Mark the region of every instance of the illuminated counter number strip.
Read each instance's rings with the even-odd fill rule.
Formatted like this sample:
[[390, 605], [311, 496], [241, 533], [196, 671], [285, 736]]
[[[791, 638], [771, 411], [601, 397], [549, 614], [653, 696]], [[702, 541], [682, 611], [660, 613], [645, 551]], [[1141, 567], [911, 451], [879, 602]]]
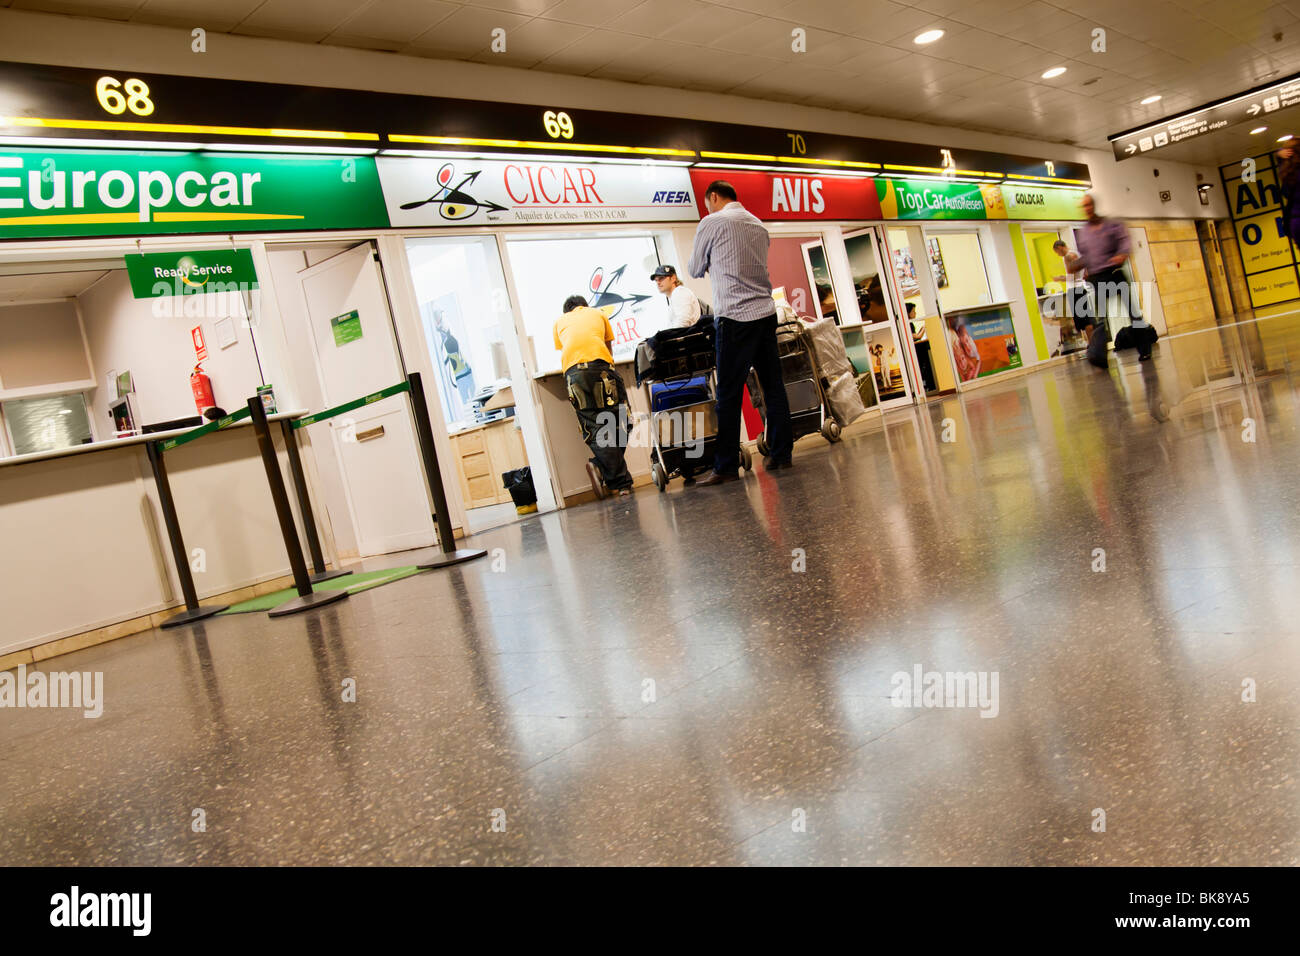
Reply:
[[281, 138], [295, 138], [361, 141], [378, 141], [380, 137], [375, 133], [267, 128], [111, 121], [50, 119], [29, 117], [0, 117], [0, 126], [138, 132], [203, 134]]
[[776, 162], [832, 166], [855, 169], [881, 169], [880, 164], [867, 162], [842, 160], [810, 158], [803, 156], [785, 156], [707, 151], [701, 150], [699, 155], [704, 159]]
[[692, 150], [652, 147], [634, 147], [571, 143], [566, 141], [551, 142], [416, 135], [412, 134], [388, 134], [389, 141], [396, 143], [413, 143], [444, 146], [471, 146], [618, 153], [630, 153], [640, 155], [655, 155], [693, 158], [697, 154]]

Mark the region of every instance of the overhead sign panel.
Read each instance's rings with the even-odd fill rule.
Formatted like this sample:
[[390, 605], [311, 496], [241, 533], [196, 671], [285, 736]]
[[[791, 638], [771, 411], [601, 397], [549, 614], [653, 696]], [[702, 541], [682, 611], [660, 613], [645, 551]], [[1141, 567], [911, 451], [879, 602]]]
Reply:
[[452, 150], [547, 157], [631, 158], [799, 166], [847, 172], [881, 171], [922, 174], [948, 167], [974, 175], [1034, 177], [1045, 184], [1077, 185], [1088, 181], [1088, 166], [1075, 162], [926, 143], [910, 143], [799, 130], [580, 108], [562, 103], [514, 103], [159, 74], [0, 62], [0, 136], [184, 141], [206, 143], [284, 143], [305, 147]]
[[536, 224], [687, 221], [697, 219], [690, 178], [684, 166], [617, 164], [588, 164], [522, 160], [512, 161], [460, 158], [379, 157], [378, 171], [392, 226], [450, 226], [472, 224]]
[[373, 158], [153, 151], [73, 150], [0, 146], [0, 239], [311, 230], [384, 227], [388, 225]]
[[1165, 147], [1201, 137], [1236, 124], [1261, 120], [1276, 111], [1300, 104], [1300, 77], [1292, 77], [1272, 85], [1140, 128], [1111, 137], [1113, 151], [1117, 161], [1151, 153]]
[[791, 173], [787, 175], [759, 171], [693, 168], [690, 173], [695, 189], [699, 215], [707, 215], [703, 194], [710, 182], [721, 179], [729, 182], [736, 190], [740, 201], [747, 209], [764, 221], [839, 220], [871, 220], [883, 218], [873, 178], [825, 176]]

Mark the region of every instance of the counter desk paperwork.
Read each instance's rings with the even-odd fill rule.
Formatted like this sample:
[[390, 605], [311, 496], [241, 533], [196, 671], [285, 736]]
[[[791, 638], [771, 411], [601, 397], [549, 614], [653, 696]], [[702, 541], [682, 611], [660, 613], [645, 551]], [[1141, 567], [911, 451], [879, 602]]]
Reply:
[[[187, 433], [188, 428], [0, 459], [0, 580], [4, 581], [4, 613], [0, 621], [0, 656], [91, 630], [137, 620], [183, 604], [169, 548], [145, 444]], [[168, 473], [199, 597], [205, 599], [289, 574], [289, 566], [255, 436], [245, 420], [166, 452]], [[272, 421], [300, 417], [304, 410], [270, 415]]]

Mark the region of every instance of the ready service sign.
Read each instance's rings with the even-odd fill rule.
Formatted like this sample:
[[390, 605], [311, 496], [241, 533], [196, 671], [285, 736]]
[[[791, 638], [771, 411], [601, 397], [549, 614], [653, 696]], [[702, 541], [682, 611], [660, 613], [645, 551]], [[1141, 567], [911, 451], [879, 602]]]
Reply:
[[134, 297], [138, 299], [231, 291], [249, 291], [258, 287], [256, 272], [250, 249], [219, 249], [163, 253], [129, 254], [124, 257]]
[[471, 224], [541, 224], [685, 221], [698, 219], [689, 175], [683, 166], [566, 163], [523, 159], [515, 161], [436, 157], [380, 157], [376, 163], [392, 226], [451, 226]]
[[87, 150], [0, 147], [0, 239], [279, 231], [386, 227], [388, 223], [372, 156], [257, 155], [214, 152]]

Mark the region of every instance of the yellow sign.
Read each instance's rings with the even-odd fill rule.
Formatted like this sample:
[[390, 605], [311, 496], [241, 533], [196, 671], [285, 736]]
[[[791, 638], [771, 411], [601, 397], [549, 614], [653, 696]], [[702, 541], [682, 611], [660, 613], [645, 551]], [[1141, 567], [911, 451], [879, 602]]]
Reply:
[[1293, 264], [1285, 267], [1247, 277], [1250, 297], [1253, 306], [1260, 307], [1300, 298], [1300, 284], [1297, 280], [1297, 273]]
[[1293, 264], [1290, 239], [1281, 232], [1281, 209], [1234, 222], [1244, 271], [1248, 275]]

